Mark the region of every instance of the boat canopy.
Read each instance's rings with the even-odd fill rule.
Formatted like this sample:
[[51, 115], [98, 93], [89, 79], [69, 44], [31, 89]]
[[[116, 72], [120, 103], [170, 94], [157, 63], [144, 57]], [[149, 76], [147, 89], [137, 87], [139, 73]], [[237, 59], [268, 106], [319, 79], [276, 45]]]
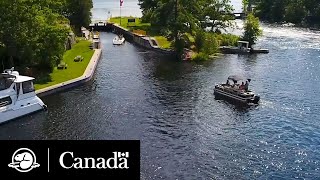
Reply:
[[243, 77], [236, 75], [232, 75], [227, 78], [230, 80], [235, 81], [239, 81], [245, 79]]
[[19, 76], [15, 79], [15, 83], [19, 83], [28, 81], [32, 81], [36, 78], [25, 76]]
[[[231, 80], [235, 82], [240, 81], [246, 79], [246, 78], [243, 77], [238, 75], [232, 75], [228, 77], [228, 80]], [[251, 79], [247, 79], [250, 83]]]
[[250, 44], [249, 43], [248, 41], [238, 41], [238, 43], [246, 44]]
[[5, 80], [3, 79], [10, 80], [13, 82], [18, 83], [29, 81], [35, 80], [34, 79], [36, 78], [31, 77], [18, 75], [18, 76], [13, 75], [9, 74], [2, 73], [4, 74], [0, 74], [0, 80]]

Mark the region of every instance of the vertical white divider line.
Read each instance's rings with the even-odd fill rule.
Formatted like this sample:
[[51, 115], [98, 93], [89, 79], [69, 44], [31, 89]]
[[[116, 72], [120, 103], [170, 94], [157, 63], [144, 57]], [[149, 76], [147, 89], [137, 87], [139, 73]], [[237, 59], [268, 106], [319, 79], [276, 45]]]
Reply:
[[49, 147], [48, 149], [48, 174], [49, 172]]

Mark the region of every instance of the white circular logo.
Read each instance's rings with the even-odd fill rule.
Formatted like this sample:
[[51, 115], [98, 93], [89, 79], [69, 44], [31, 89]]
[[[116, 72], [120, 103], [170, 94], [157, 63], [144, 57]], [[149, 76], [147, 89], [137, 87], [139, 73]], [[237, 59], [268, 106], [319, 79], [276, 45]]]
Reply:
[[27, 148], [21, 148], [17, 150], [16, 150], [13, 155], [12, 157], [12, 161], [8, 166], [15, 169], [20, 172], [28, 172], [32, 170], [34, 168], [36, 168], [40, 166], [40, 164], [36, 163], [36, 157], [33, 151]]

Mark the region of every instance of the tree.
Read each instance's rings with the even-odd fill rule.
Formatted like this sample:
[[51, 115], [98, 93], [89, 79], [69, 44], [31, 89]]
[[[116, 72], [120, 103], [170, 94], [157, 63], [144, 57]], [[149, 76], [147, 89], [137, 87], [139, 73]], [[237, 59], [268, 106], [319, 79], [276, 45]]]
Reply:
[[[305, 21], [311, 25], [316, 24], [320, 25], [320, 0], [279, 0], [275, 1], [265, 0], [253, 0], [256, 6], [255, 10], [255, 14], [262, 20], [273, 22], [281, 22], [285, 21], [297, 24], [303, 24]], [[245, 1], [247, 0], [242, 0]]]
[[287, 5], [285, 15], [285, 20], [289, 22], [296, 23], [294, 24], [301, 23], [303, 21], [307, 14], [306, 9], [303, 3], [303, 0], [293, 0], [294, 2]]
[[284, 20], [285, 10], [287, 4], [287, 0], [279, 0], [275, 1], [265, 0], [256, 0], [259, 1], [255, 3], [257, 4], [256, 11], [256, 15], [263, 20], [265, 20], [271, 22], [281, 22]]
[[[182, 51], [186, 44], [185, 33], [193, 34], [199, 30], [203, 31], [204, 28], [211, 27], [211, 31], [219, 31], [229, 26], [230, 21], [228, 21], [232, 19], [231, 13], [233, 9], [230, 4], [230, 0], [138, 0], [143, 13], [143, 20], [150, 22], [152, 27], [155, 27], [162, 30], [164, 32], [169, 32], [168, 36], [174, 41], [175, 48], [179, 55]], [[208, 18], [212, 23], [207, 23]]]
[[222, 30], [226, 30], [226, 28], [232, 26], [232, 23], [233, 17], [232, 13], [234, 10], [231, 4], [230, 5], [230, 0], [206, 0], [208, 1], [204, 1], [202, 5], [203, 9], [201, 9], [201, 15], [202, 13], [201, 20], [210, 21], [212, 22], [206, 24], [205, 28], [210, 27], [211, 31], [214, 32], [219, 32], [219, 34]]
[[255, 17], [251, 12], [247, 17], [244, 27], [244, 33], [242, 39], [248, 41], [249, 43], [249, 47], [252, 48], [252, 47], [255, 43], [257, 41], [258, 37], [262, 35], [262, 30], [260, 29], [259, 20], [257, 17]]
[[[4, 60], [4, 64], [8, 66], [18, 66], [22, 67], [29, 66], [40, 66], [46, 69], [51, 70], [61, 58], [64, 51], [64, 44], [69, 32], [70, 32], [69, 21], [61, 15], [53, 12], [53, 10], [49, 8], [48, 4], [37, 4], [37, 1], [29, 0], [16, 0], [14, 1], [0, 1], [0, 41], [2, 45], [3, 52], [0, 54]], [[45, 2], [51, 2], [50, 0]], [[40, 3], [45, 3], [44, 1]]]
[[91, 10], [93, 6], [92, 0], [66, 0], [66, 12], [65, 17], [66, 17], [70, 20], [70, 24], [74, 27], [74, 31], [77, 33], [81, 32], [81, 26], [88, 27], [91, 22], [91, 18], [92, 14], [91, 15]]

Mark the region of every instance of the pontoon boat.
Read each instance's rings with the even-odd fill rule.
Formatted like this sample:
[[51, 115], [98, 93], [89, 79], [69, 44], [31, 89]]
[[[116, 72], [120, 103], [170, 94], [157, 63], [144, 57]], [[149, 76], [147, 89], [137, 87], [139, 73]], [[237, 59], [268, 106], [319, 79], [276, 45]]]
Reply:
[[[229, 76], [227, 81], [226, 83], [218, 84], [215, 86], [214, 93], [216, 97], [221, 97], [229, 100], [233, 100], [240, 103], [251, 104], [257, 104], [260, 100], [260, 96], [256, 95], [253, 91], [249, 90], [249, 84], [251, 81], [251, 79], [247, 79], [245, 84], [243, 81], [245, 79], [238, 76]], [[241, 82], [242, 80], [242, 85], [238, 84], [238, 82]], [[233, 82], [231, 84], [230, 80], [231, 81]]]

